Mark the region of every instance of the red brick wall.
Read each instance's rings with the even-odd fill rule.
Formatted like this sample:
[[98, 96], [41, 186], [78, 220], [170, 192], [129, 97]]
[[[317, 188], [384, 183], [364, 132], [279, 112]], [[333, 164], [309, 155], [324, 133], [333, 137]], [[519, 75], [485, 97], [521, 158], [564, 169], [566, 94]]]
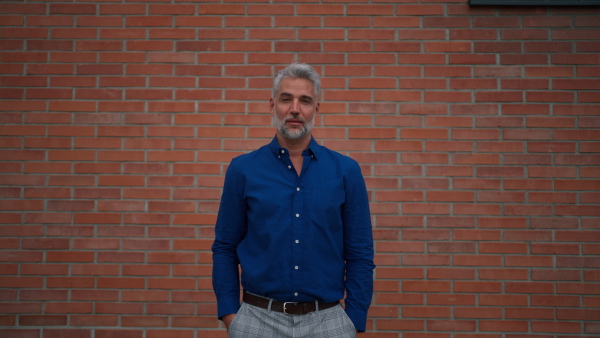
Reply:
[[400, 1], [219, 3], [204, 1], [0, 1], [0, 161], [0, 337], [181, 338], [226, 337], [214, 315], [216, 308], [211, 286], [211, 242], [224, 171], [231, 157], [261, 146], [274, 135], [267, 112], [272, 74], [280, 67], [295, 60], [314, 64], [324, 77], [323, 104], [315, 136], [326, 146], [348, 154], [360, 162], [370, 190], [377, 255], [376, 290], [369, 318], [370, 337], [394, 338], [537, 337], [599, 336], [600, 332], [600, 61], [600, 18], [599, 7], [469, 7], [466, 0], [404, 0]]

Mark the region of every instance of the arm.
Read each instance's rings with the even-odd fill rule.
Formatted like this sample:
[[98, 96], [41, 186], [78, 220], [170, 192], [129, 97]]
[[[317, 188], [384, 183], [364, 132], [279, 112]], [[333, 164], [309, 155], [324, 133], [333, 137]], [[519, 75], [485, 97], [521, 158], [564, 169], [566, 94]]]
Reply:
[[[217, 298], [219, 319], [225, 320], [224, 316], [236, 313], [240, 308], [239, 265], [239, 260], [236, 253], [237, 247], [244, 237], [246, 232], [246, 207], [242, 196], [243, 183], [242, 176], [235, 168], [233, 160], [227, 171], [215, 231], [215, 240], [212, 247], [213, 255], [213, 273], [212, 278], [214, 290]], [[230, 315], [227, 319], [233, 318]]]
[[344, 254], [346, 262], [346, 274], [345, 287], [346, 291], [345, 310], [359, 332], [366, 330], [367, 312], [371, 301], [373, 290], [373, 270], [375, 266], [373, 262], [374, 257], [372, 232], [368, 196], [365, 183], [358, 164], [354, 162], [345, 183], [346, 193], [346, 201], [342, 209], [342, 216], [344, 224]]
[[233, 318], [237, 315], [235, 314], [229, 314], [222, 317], [222, 320], [227, 330], [228, 330], [230, 325], [233, 320]]

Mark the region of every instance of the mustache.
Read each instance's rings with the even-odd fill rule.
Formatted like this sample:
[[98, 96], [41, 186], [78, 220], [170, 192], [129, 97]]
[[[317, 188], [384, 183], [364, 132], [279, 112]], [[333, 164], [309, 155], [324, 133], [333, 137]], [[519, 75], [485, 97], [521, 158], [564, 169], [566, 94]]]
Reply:
[[291, 119], [299, 121], [303, 123], [306, 123], [306, 120], [300, 116], [299, 115], [297, 116], [290, 115], [290, 116], [285, 117], [283, 120], [284, 123]]

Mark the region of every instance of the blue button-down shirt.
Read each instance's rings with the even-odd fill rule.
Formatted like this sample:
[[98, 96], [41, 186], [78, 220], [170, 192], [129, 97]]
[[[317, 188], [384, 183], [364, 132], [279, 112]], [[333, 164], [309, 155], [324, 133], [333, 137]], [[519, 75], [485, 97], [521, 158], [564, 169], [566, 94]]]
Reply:
[[358, 163], [350, 158], [319, 145], [313, 137], [308, 148], [302, 153], [303, 163], [300, 176], [293, 165], [287, 149], [281, 147], [275, 137], [270, 144], [250, 153], [234, 158], [227, 171], [216, 228], [216, 237], [213, 247], [213, 284], [217, 298], [219, 318], [238, 311], [240, 304], [238, 264], [242, 267], [241, 282], [244, 290], [283, 302], [306, 302], [315, 300], [330, 302], [342, 299], [346, 291], [345, 307], [346, 313], [359, 331], [365, 331], [367, 314], [373, 291], [373, 242], [367, 191]]

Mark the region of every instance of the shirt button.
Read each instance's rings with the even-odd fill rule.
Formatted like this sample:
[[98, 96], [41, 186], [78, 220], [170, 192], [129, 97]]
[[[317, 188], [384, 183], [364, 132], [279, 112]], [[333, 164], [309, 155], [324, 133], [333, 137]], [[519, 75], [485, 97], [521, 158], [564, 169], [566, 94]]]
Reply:
[[299, 240], [295, 240], [295, 243], [298, 244], [299, 242]]
[[297, 187], [297, 191], [300, 191], [300, 189], [301, 188]]
[[300, 217], [300, 216], [297, 212], [296, 217]]
[[290, 169], [292, 168], [289, 164], [287, 168]]
[[281, 150], [281, 154], [284, 154], [285, 152], [285, 150]]
[[297, 266], [294, 267], [297, 271], [299, 267]]
[[297, 291], [295, 294], [294, 292], [294, 296], [298, 296], [298, 295]]

